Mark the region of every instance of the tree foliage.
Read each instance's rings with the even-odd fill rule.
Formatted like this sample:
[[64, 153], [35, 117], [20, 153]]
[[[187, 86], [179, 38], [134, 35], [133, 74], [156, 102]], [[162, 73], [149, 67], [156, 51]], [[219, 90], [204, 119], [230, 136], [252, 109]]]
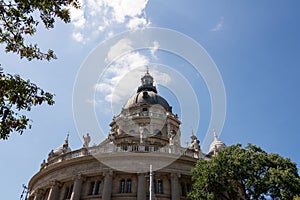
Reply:
[[31, 36], [36, 33], [38, 24], [42, 22], [47, 29], [54, 27], [54, 23], [56, 18], [57, 18], [67, 23], [70, 22], [70, 16], [68, 7], [71, 6], [78, 8], [78, 2], [74, 0], [17, 0], [7, 1], [1, 0], [0, 7], [0, 43], [5, 44], [5, 52], [13, 52], [19, 54], [21, 58], [27, 58], [28, 60], [35, 59], [44, 59], [49, 60], [56, 57], [55, 56], [52, 50], [49, 50], [45, 53], [41, 51], [37, 44], [26, 44], [25, 40], [26, 36]]
[[281, 157], [277, 154], [271, 154], [267, 153], [257, 146], [249, 144], [244, 148], [239, 144], [228, 147], [228, 148], [220, 152], [210, 160], [199, 160], [192, 171], [193, 175], [193, 185], [191, 193], [188, 195], [193, 199], [226, 199], [230, 200], [241, 199], [265, 199], [268, 197], [275, 199], [290, 200], [300, 194], [300, 178], [295, 164], [290, 159]]
[[50, 105], [54, 104], [53, 98], [53, 94], [45, 92], [34, 84], [29, 81], [24, 81], [21, 77], [17, 75], [13, 76], [3, 74], [0, 70], [0, 108], [1, 123], [0, 130], [0, 138], [7, 139], [9, 135], [9, 133], [15, 131], [21, 133], [28, 127], [30, 128], [29, 119], [25, 115], [21, 115], [17, 112], [23, 110], [30, 111], [32, 106], [39, 105], [46, 101]]
[[[54, 53], [50, 48], [48, 51], [44, 52], [39, 48], [37, 44], [27, 43], [27, 39], [35, 34], [37, 30], [37, 26], [42, 23], [46, 29], [54, 28], [55, 19], [61, 20], [66, 23], [70, 22], [70, 17], [69, 8], [72, 7], [79, 8], [79, 4], [77, 0], [0, 0], [0, 42], [4, 47], [6, 53], [17, 53], [21, 58], [25, 58], [29, 60], [35, 59], [40, 60], [49, 60], [57, 58]], [[24, 111], [30, 111], [32, 106], [39, 105], [45, 102], [51, 105], [54, 103], [52, 94], [45, 92], [40, 88], [29, 81], [25, 81], [18, 75], [13, 76], [9, 74], [5, 74], [0, 67], [0, 139], [7, 139], [10, 133], [14, 131], [22, 133], [24, 129], [32, 127], [29, 123], [30, 119], [20, 112]]]

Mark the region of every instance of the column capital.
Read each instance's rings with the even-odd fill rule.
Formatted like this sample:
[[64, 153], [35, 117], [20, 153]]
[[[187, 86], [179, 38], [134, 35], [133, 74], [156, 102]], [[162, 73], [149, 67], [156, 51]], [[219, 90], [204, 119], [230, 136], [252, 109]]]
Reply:
[[110, 169], [108, 170], [104, 172], [103, 171], [103, 176], [112, 176], [113, 174], [113, 170]]
[[32, 193], [40, 195], [44, 193], [46, 191], [42, 190], [44, 189], [38, 188]]
[[62, 185], [62, 183], [56, 180], [52, 180], [51, 182], [50, 180], [50, 185], [51, 187], [56, 186], [61, 187]]
[[173, 178], [180, 178], [181, 176], [181, 174], [179, 173], [171, 173], [170, 177]]
[[137, 173], [138, 176], [145, 176], [145, 178], [147, 174], [145, 173]]
[[75, 174], [72, 179], [73, 180], [75, 181], [78, 180], [85, 178], [80, 174]]
[[37, 189], [33, 191], [34, 200], [41, 200], [44, 193], [44, 190], [40, 188], [37, 188]]

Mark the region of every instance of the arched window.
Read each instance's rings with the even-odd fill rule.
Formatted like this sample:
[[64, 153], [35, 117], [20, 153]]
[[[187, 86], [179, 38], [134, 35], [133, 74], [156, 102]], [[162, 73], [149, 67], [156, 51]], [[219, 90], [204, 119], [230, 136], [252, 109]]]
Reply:
[[122, 179], [120, 181], [120, 193], [125, 193], [125, 181], [126, 180]]
[[160, 130], [156, 129], [154, 132], [155, 135], [162, 135], [162, 134]]
[[132, 185], [132, 183], [131, 179], [127, 179], [126, 188], [126, 193], [131, 193]]

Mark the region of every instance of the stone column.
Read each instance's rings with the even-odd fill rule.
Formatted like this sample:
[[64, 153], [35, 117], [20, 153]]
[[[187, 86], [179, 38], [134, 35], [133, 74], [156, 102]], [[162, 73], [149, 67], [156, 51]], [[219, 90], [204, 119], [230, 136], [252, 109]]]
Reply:
[[33, 200], [42, 200], [43, 194], [43, 190], [41, 189], [37, 189], [35, 193], [34, 198]]
[[180, 174], [174, 173], [172, 173], [171, 176], [171, 199], [174, 200], [180, 200], [180, 190], [178, 178], [180, 177]]
[[112, 187], [113, 173], [112, 171], [109, 171], [104, 173], [104, 184], [102, 196], [102, 199], [107, 200], [111, 200]]
[[146, 180], [145, 173], [138, 173], [138, 179], [137, 194], [137, 200], [145, 200], [146, 198]]
[[81, 193], [82, 179], [81, 175], [76, 175], [74, 178], [74, 184], [73, 189], [70, 200], [79, 200], [80, 198]]
[[49, 194], [47, 200], [55, 200], [59, 199], [60, 192], [60, 188], [59, 187], [60, 183], [57, 181], [52, 181], [51, 184], [51, 188], [49, 192]]

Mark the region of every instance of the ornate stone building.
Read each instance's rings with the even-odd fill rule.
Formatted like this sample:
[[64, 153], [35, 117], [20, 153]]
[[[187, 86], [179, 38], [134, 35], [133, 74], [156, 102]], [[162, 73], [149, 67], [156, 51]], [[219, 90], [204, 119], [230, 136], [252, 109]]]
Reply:
[[136, 94], [131, 97], [123, 107], [120, 114], [114, 117], [110, 124], [111, 130], [107, 138], [100, 145], [89, 147], [90, 135], [85, 135], [83, 147], [73, 151], [68, 147], [68, 136], [62, 145], [49, 153], [48, 159], [43, 161], [39, 172], [32, 177], [29, 183], [29, 200], [97, 200], [144, 200], [149, 199], [149, 187], [150, 183], [149, 166], [153, 166], [154, 173], [153, 182], [153, 199], [162, 200], [183, 200], [188, 199], [187, 194], [191, 189], [191, 170], [198, 159], [208, 159], [220, 149], [225, 148], [225, 144], [218, 140], [217, 136], [212, 144], [208, 155], [204, 155], [201, 151], [197, 137], [192, 133], [190, 146], [184, 147], [180, 145], [180, 121], [177, 115], [172, 112], [172, 108], [164, 98], [157, 94], [157, 90], [153, 83], [153, 77], [147, 72], [141, 79], [142, 84], [138, 89]]

